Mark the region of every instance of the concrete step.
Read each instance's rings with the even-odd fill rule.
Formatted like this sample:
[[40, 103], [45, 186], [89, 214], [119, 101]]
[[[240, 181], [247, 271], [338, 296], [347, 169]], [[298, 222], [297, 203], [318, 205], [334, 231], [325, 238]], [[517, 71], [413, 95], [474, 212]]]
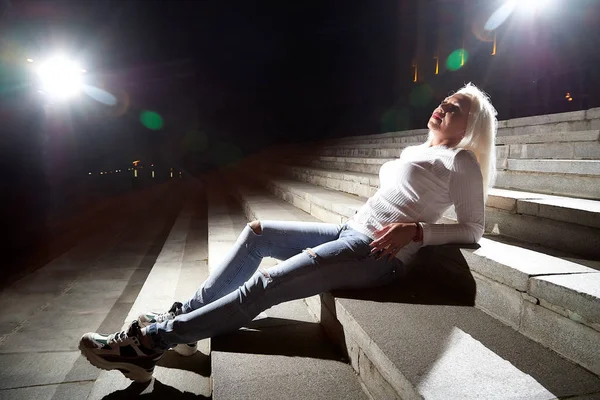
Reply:
[[[339, 292], [308, 298], [307, 302], [331, 336], [336, 339], [348, 354], [353, 368], [360, 376], [373, 398], [389, 399], [508, 398], [549, 399], [587, 394], [600, 395], [600, 386], [597, 344], [600, 339], [599, 329], [577, 323], [543, 306], [560, 298], [543, 289], [544, 296], [553, 298], [537, 305], [533, 295], [526, 293], [530, 281], [538, 275], [544, 280], [551, 276], [557, 292], [568, 286], [553, 280], [593, 277], [597, 279], [600, 274], [583, 266], [517, 248], [512, 251], [495, 242], [484, 240], [479, 249], [465, 249], [454, 246], [436, 246], [433, 254], [403, 282], [369, 291]], [[547, 323], [554, 323], [557, 318], [562, 323], [547, 327], [545, 332], [569, 339], [562, 347], [578, 348], [592, 374], [524, 336], [532, 329], [534, 337]], [[250, 190], [238, 184], [238, 196], [249, 216], [274, 219], [285, 204], [254, 188]], [[572, 294], [582, 289], [579, 283], [569, 282]], [[512, 329], [490, 316], [499, 313], [501, 320], [516, 328]], [[522, 316], [517, 310], [507, 311], [514, 306], [520, 306], [527, 310]], [[488, 248], [497, 258], [489, 258], [480, 252]], [[448, 281], [455, 281], [460, 277], [458, 285], [448, 285]], [[469, 293], [456, 296], [467, 287]], [[597, 289], [591, 289], [595, 296], [598, 302]], [[474, 302], [478, 308], [466, 307]], [[269, 207], [277, 214], [269, 215]], [[597, 317], [587, 314], [590, 321]], [[455, 264], [447, 262], [453, 256]], [[298, 220], [313, 220], [309, 217]]]
[[323, 142], [328, 144], [357, 143], [367, 144], [368, 143], [402, 143], [415, 142], [422, 143], [427, 139], [428, 133], [428, 129], [417, 129], [412, 130], [393, 132], [388, 132], [379, 134], [363, 135], [340, 138]]
[[[528, 191], [566, 196], [579, 197], [590, 199], [600, 199], [600, 160], [540, 160], [507, 159], [498, 161], [499, 168], [495, 187]], [[335, 170], [345, 172], [353, 172], [378, 175], [380, 167], [386, 162], [396, 159], [387, 157], [350, 157], [328, 156], [316, 156], [314, 157], [285, 157], [285, 165], [312, 167], [323, 170]]]
[[570, 131], [548, 132], [533, 134], [527, 134], [504, 136], [497, 136], [496, 141], [497, 145], [523, 144], [544, 143], [554, 143], [565, 142], [569, 143], [578, 142], [598, 142], [600, 139], [600, 130], [589, 130], [587, 131]]
[[[600, 201], [577, 199], [527, 192], [520, 192], [493, 188], [490, 192], [490, 198], [487, 209], [486, 232], [505, 235], [596, 258], [600, 258]], [[325, 188], [358, 196], [363, 199], [354, 204], [358, 207], [343, 214], [349, 217], [370, 197], [375, 194], [379, 185], [379, 179], [377, 175], [355, 172], [348, 172], [307, 167], [281, 166], [277, 170], [297, 180]], [[447, 219], [456, 220], [452, 208], [444, 214]], [[300, 203], [297, 199], [295, 205]], [[308, 205], [302, 209], [308, 209]]]
[[[505, 166], [507, 159], [552, 159], [575, 160], [600, 160], [600, 142], [596, 141], [584, 142], [543, 143], [500, 145], [496, 146], [497, 169]], [[398, 158], [402, 150], [409, 146], [423, 143], [422, 141], [412, 143], [395, 143], [343, 144], [316, 146], [310, 150], [311, 157], [320, 156], [385, 158]]]
[[[174, 301], [183, 301], [192, 296], [208, 275], [207, 254], [207, 219], [206, 200], [200, 188], [196, 187], [195, 192], [178, 215], [154, 264], [125, 319], [123, 326], [136, 319], [139, 314], [148, 310], [160, 311], [169, 309]], [[189, 357], [183, 357], [172, 351], [166, 352], [156, 367], [151, 381], [146, 384], [135, 384], [117, 371], [102, 371], [95, 382], [88, 399], [101, 399], [118, 395], [127, 398], [145, 394], [159, 398], [165, 398], [180, 395], [189, 394], [199, 398], [211, 398], [210, 367], [210, 338], [198, 342], [199, 352]]]
[[504, 170], [497, 172], [495, 187], [499, 188], [519, 190], [563, 196], [566, 196], [596, 200], [600, 199], [600, 175], [578, 175], [538, 172]]
[[[111, 222], [112, 215], [105, 216], [115, 229], [83, 241], [46, 265], [3, 290], [0, 297], [0, 399], [87, 399], [114, 391], [117, 387], [102, 387], [103, 374], [82, 357], [77, 347], [82, 334], [87, 331], [114, 332], [120, 329], [126, 316], [145, 282], [179, 211], [185, 192], [171, 185], [158, 185], [145, 193], [137, 193], [130, 203], [121, 204], [131, 215], [125, 216], [118, 214], [118, 218]], [[127, 398], [134, 395], [135, 389], [122, 392], [111, 393], [111, 397]], [[135, 387], [119, 373], [115, 373], [121, 387]], [[173, 394], [179, 393], [172, 387], [163, 385], [156, 380], [156, 387], [161, 385]]]
[[587, 175], [600, 177], [600, 160], [540, 160], [518, 159], [508, 159], [506, 169], [513, 171], [560, 174], [575, 175]]
[[[315, 316], [311, 315], [303, 299], [280, 304], [267, 310], [238, 332], [214, 338], [212, 342], [212, 365], [213, 399], [269, 398], [274, 399], [318, 399], [322, 398], [349, 399], [364, 399], [368, 398], [350, 365], [345, 361], [341, 352], [330, 342]], [[249, 219], [228, 194], [215, 189], [211, 193], [209, 207], [209, 256], [212, 267], [224, 257], [243, 229]], [[298, 209], [284, 203], [282, 207], [275, 208], [271, 217], [288, 219], [295, 214], [304, 213]], [[261, 217], [265, 206], [270, 210], [269, 201], [264, 201], [250, 218]], [[267, 257], [260, 265], [266, 268], [276, 264], [276, 260]]]
[[506, 158], [517, 159], [565, 159], [570, 160], [587, 159], [596, 160], [600, 159], [600, 142], [596, 141], [578, 142], [557, 142], [524, 144], [513, 144], [496, 146], [497, 156], [498, 159]]
[[[471, 257], [472, 249], [461, 250], [463, 257], [469, 260], [469, 269], [492, 281], [482, 280], [482, 285], [491, 286], [490, 293], [498, 292], [500, 297], [487, 302], [483, 296], [480, 302], [482, 308], [515, 327], [521, 326], [521, 319], [527, 298], [537, 304], [536, 297], [523, 296], [527, 289], [527, 283], [514, 284], [509, 280], [500, 279], [490, 271], [505, 271], [508, 275], [525, 273], [528, 277], [538, 275], [553, 275], [561, 273], [587, 273], [586, 277], [595, 282], [600, 278], [600, 262], [587, 262], [593, 268], [535, 251], [527, 250], [525, 246], [503, 243], [497, 240], [492, 240], [495, 236], [488, 236], [479, 242], [480, 249], [473, 253], [477, 257]], [[342, 223], [354, 214], [350, 211], [364, 202], [349, 195], [303, 183], [289, 180], [269, 179], [266, 186], [270, 192], [283, 199], [289, 201], [301, 196], [309, 203], [318, 200], [317, 213], [310, 213], [325, 222]], [[566, 317], [566, 330], [575, 337], [585, 337], [584, 341], [591, 340], [598, 344], [598, 360], [600, 360], [600, 327], [595, 317], [585, 322], [574, 323]], [[590, 367], [589, 356], [585, 347], [581, 347], [577, 354], [567, 355], [570, 359], [595, 371], [600, 371], [600, 364]], [[581, 299], [592, 297], [596, 307], [600, 307], [600, 293], [596, 290], [582, 289]], [[532, 333], [531, 337], [556, 350], [558, 345]], [[513, 311], [499, 311], [494, 309], [496, 304], [503, 308], [510, 304]], [[581, 311], [570, 311], [579, 317]], [[555, 332], [550, 329], [547, 333], [551, 337]], [[346, 206], [340, 208], [337, 200]], [[493, 260], [500, 259], [498, 263], [489, 263]], [[494, 286], [498, 281], [501, 286]], [[565, 311], [564, 315], [572, 315]], [[598, 260], [597, 256], [591, 260]]]

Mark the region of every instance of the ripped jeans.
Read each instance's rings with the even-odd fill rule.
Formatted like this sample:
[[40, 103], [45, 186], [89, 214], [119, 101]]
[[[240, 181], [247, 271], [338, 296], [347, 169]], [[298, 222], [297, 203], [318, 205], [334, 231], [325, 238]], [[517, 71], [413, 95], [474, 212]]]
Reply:
[[[181, 343], [188, 343], [236, 330], [249, 322], [261, 312], [279, 303], [311, 296], [335, 289], [348, 289], [374, 287], [386, 284], [405, 273], [405, 266], [397, 258], [376, 260], [370, 253], [370, 238], [345, 225], [313, 222], [260, 221], [263, 233], [256, 234], [248, 224], [242, 232], [233, 247], [192, 298], [183, 304], [183, 313], [172, 320], [150, 325], [147, 329], [157, 346], [166, 349]], [[277, 265], [263, 270], [258, 268], [263, 257], [272, 257], [283, 261]]]

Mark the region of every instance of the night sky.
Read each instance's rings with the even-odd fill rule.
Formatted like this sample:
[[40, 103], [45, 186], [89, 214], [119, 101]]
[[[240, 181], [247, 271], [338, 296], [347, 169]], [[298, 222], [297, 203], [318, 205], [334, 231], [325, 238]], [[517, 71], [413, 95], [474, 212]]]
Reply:
[[[465, 25], [464, 4], [481, 4], [491, 9], [502, 4], [501, 0], [448, 0], [306, 1], [142, 0], [66, 0], [60, 1], [0, 0], [3, 6], [0, 27], [2, 38], [2, 61], [17, 72], [26, 57], [43, 58], [57, 49], [66, 49], [87, 67], [89, 81], [118, 96], [120, 106], [110, 111], [87, 99], [75, 101], [45, 122], [48, 137], [58, 140], [53, 149], [65, 165], [72, 164], [88, 169], [115, 168], [134, 159], [156, 160], [165, 159], [180, 163], [196, 157], [219, 165], [270, 144], [424, 127], [432, 107], [451, 90], [471, 80], [483, 85], [497, 102], [501, 119], [548, 110], [513, 106], [509, 101], [528, 97], [517, 91], [537, 79], [534, 74], [547, 74], [546, 82], [551, 82], [554, 71], [540, 71], [538, 55], [549, 65], [584, 63], [577, 54], [595, 53], [597, 62], [598, 28], [598, 1], [575, 0], [536, 25], [521, 22], [503, 30], [500, 53], [494, 65], [490, 65], [491, 42], [478, 42], [465, 69], [430, 79], [430, 87], [413, 85], [410, 66], [420, 40], [429, 48], [438, 40], [455, 42], [459, 48], [462, 29]], [[404, 124], [386, 125], [386, 120], [413, 99], [415, 92], [423, 88], [432, 92], [419, 109], [401, 109], [411, 120]], [[409, 14], [425, 2], [433, 27], [418, 36], [417, 21]], [[165, 124], [160, 130], [149, 130], [140, 123], [140, 116], [146, 109], [162, 115]], [[571, 81], [560, 86], [557, 100], [564, 101], [563, 87], [576, 93]], [[450, 27], [440, 40], [437, 28], [444, 24]], [[433, 68], [432, 53], [427, 55], [429, 71]], [[512, 58], [506, 56], [508, 46], [515, 47]], [[569, 106], [594, 106], [588, 101]], [[513, 81], [517, 92], [507, 93]], [[545, 22], [547, 26], [538, 33], [533, 32]]]
[[[397, 19], [401, 2], [388, 0], [370, 1], [296, 2], [264, 1], [110, 1], [75, 0], [71, 1], [12, 1], [11, 11], [5, 14], [4, 30], [13, 42], [31, 54], [42, 56], [47, 49], [66, 48], [77, 54], [92, 78], [109, 74], [122, 76], [110, 88], [128, 93], [131, 104], [126, 116], [120, 116], [119, 123], [90, 121], [90, 110], [75, 112], [73, 129], [93, 139], [77, 139], [89, 159], [100, 165], [111, 147], [115, 145], [114, 131], [119, 131], [117, 152], [127, 159], [149, 154], [148, 140], [164, 149], [162, 139], [137, 140], [144, 134], [142, 127], [134, 127], [140, 110], [151, 109], [165, 117], [165, 129], [172, 122], [168, 116], [176, 116], [180, 107], [197, 109], [197, 126], [178, 124], [178, 131], [144, 132], [156, 136], [190, 136], [189, 129], [196, 128], [210, 143], [225, 142], [234, 145], [242, 154], [268, 143], [311, 139], [326, 136], [377, 132], [383, 115], [398, 95], [397, 70], [400, 54]], [[179, 71], [192, 73], [187, 78], [173, 79], [172, 62], [179, 63]]]

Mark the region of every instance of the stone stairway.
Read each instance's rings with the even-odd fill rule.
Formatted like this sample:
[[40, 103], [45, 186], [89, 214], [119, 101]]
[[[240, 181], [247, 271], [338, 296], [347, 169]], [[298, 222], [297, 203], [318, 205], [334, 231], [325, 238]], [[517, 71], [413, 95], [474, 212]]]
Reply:
[[[341, 353], [328, 339], [317, 318], [311, 314], [303, 299], [277, 305], [262, 313], [247, 326], [232, 334], [213, 338], [211, 355], [213, 399], [314, 399], [319, 398], [352, 399], [369, 399], [356, 375]], [[209, 265], [212, 271], [233, 245], [248, 221], [247, 217], [227, 192], [222, 192], [222, 182], [213, 179], [208, 185], [208, 225]], [[300, 211], [290, 206], [287, 211], [280, 210], [278, 216], [284, 219], [291, 218]], [[265, 268], [276, 264], [276, 260], [267, 257], [260, 265]]]
[[[355, 370], [374, 398], [561, 398], [565, 397], [600, 398], [600, 334], [600, 204], [597, 192], [599, 152], [598, 143], [598, 110], [501, 121], [497, 146], [499, 175], [529, 175], [524, 179], [498, 178], [499, 185], [491, 191], [486, 210], [486, 235], [477, 246], [433, 246], [424, 250], [411, 282], [369, 294], [348, 294], [332, 293], [306, 300], [321, 322], [347, 353]], [[354, 214], [379, 185], [376, 170], [388, 159], [398, 157], [403, 147], [422, 142], [425, 132], [421, 130], [343, 139], [335, 143], [316, 143], [284, 149], [270, 149], [227, 172], [226, 177], [249, 218], [315, 220], [342, 223]], [[536, 179], [558, 180], [558, 184], [537, 188]], [[461, 303], [441, 295], [449, 290], [452, 295], [462, 291]], [[553, 148], [570, 149], [551, 158], [541, 156], [552, 153]], [[287, 211], [290, 206], [302, 211], [292, 217]], [[548, 129], [563, 129], [558, 133], [546, 133]], [[452, 222], [451, 210], [443, 218]], [[570, 186], [559, 182], [574, 181]]]

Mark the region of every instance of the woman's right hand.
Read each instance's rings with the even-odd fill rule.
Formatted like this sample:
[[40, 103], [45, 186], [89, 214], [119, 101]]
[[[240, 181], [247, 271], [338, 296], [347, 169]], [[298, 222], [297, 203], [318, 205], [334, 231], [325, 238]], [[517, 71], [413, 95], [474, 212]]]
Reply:
[[417, 223], [391, 223], [375, 233], [375, 239], [371, 243], [371, 255], [375, 255], [378, 260], [383, 257], [394, 258], [398, 251], [413, 240], [417, 233]]

